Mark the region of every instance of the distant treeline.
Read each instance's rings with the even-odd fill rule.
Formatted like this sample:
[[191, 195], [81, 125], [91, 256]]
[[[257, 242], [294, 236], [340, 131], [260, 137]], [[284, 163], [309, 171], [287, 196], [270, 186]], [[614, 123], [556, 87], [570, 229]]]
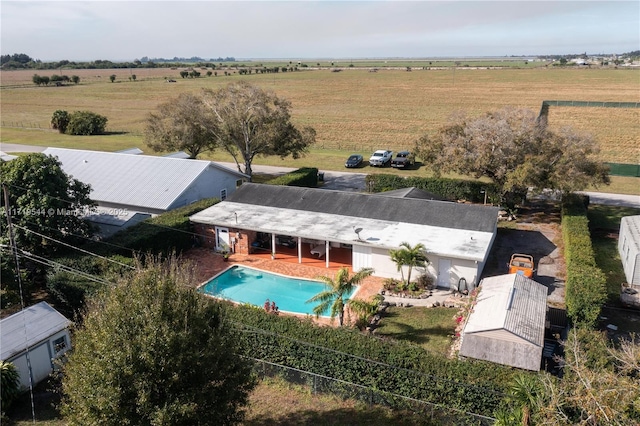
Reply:
[[22, 53], [21, 54], [3, 55], [0, 58], [0, 64], [2, 69], [23, 69], [50, 70], [63, 68], [68, 69], [96, 69], [161, 68], [186, 67], [221, 68], [223, 62], [234, 62], [235, 58], [231, 57], [212, 59], [208, 61], [198, 57], [165, 59], [161, 58], [157, 59], [150, 59], [144, 57], [140, 60], [137, 59], [131, 62], [114, 62], [107, 60], [98, 60], [87, 62], [77, 62], [65, 60], [50, 62], [43, 62]]

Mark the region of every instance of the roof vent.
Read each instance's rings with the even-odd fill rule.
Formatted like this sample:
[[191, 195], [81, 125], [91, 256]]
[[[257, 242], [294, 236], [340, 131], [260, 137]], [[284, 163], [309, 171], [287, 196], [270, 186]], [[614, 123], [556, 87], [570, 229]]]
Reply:
[[510, 291], [508, 303], [506, 310], [510, 310], [512, 305], [515, 292], [516, 289], [512, 287]]

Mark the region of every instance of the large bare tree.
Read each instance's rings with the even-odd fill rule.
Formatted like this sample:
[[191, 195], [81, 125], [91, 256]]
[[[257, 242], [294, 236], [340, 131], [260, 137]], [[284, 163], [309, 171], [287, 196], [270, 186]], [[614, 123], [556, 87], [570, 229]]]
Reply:
[[[297, 158], [307, 151], [309, 146], [315, 142], [315, 130], [310, 127], [296, 128], [291, 121], [290, 110], [291, 106], [290, 102], [245, 81], [240, 81], [216, 90], [203, 90], [203, 102], [213, 114], [217, 122], [216, 144], [224, 149], [234, 158], [239, 171], [251, 176], [253, 159], [257, 156], [277, 155], [284, 158], [289, 155]], [[242, 162], [244, 170], [240, 167]]]
[[437, 174], [454, 172], [479, 178], [488, 177], [502, 189], [504, 201], [508, 204], [512, 194], [526, 194], [527, 189], [532, 187], [538, 190], [555, 189], [566, 193], [584, 189], [590, 185], [609, 184], [608, 168], [597, 159], [599, 148], [592, 137], [567, 128], [554, 132], [538, 120], [533, 111], [509, 107], [490, 113], [471, 119], [462, 113], [452, 118], [451, 122], [440, 129], [434, 137], [424, 135], [416, 141], [416, 151], [425, 164]]
[[144, 134], [146, 144], [155, 151], [185, 151], [191, 158], [195, 158], [201, 153], [214, 148], [216, 136], [218, 132], [217, 122], [203, 102], [201, 94], [183, 93], [177, 97], [159, 105], [157, 112], [149, 114]]

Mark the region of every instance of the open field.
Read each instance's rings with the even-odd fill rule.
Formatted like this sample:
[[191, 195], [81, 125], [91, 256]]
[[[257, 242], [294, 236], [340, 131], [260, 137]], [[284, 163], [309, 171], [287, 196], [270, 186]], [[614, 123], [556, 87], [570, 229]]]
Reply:
[[[524, 107], [539, 112], [543, 100], [571, 100], [625, 102], [640, 102], [640, 69], [560, 69], [556, 68], [500, 69], [450, 68], [412, 71], [381, 69], [375, 73], [359, 66], [336, 73], [326, 69], [272, 74], [222, 75], [192, 79], [179, 78], [180, 69], [144, 69], [39, 71], [40, 76], [60, 73], [80, 76], [80, 85], [36, 87], [31, 81], [34, 70], [0, 71], [1, 113], [1, 142], [112, 150], [137, 146], [150, 153], [144, 144], [142, 134], [147, 114], [160, 104], [184, 92], [194, 92], [204, 87], [214, 89], [241, 78], [248, 80], [291, 101], [293, 121], [299, 125], [309, 125], [317, 130], [317, 144], [313, 153], [332, 153], [341, 159], [334, 167], [341, 170], [344, 156], [354, 151], [366, 155], [378, 148], [402, 149], [411, 148], [415, 140], [423, 134], [433, 134], [455, 111], [465, 111], [471, 116], [508, 106]], [[549, 123], [552, 128], [568, 126], [594, 135], [599, 142], [603, 162], [640, 163], [638, 140], [640, 132], [640, 109], [550, 107]], [[48, 129], [51, 116], [56, 109], [92, 111], [107, 116], [109, 136], [77, 137], [58, 134]], [[108, 81], [111, 74], [117, 75], [115, 84]], [[176, 83], [164, 82], [168, 78], [176, 79]], [[135, 72], [137, 81], [129, 80]]]

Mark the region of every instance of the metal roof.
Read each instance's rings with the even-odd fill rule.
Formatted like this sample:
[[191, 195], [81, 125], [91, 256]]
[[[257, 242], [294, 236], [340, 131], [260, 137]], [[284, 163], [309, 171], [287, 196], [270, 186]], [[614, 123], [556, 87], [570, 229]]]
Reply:
[[547, 287], [519, 274], [509, 274], [485, 278], [480, 282], [478, 297], [464, 329], [464, 334], [476, 333], [504, 329], [534, 344], [542, 347], [544, 343], [544, 335], [547, 301]]
[[[321, 240], [378, 247], [387, 249], [398, 248], [403, 241], [413, 245], [420, 243], [424, 244], [428, 252], [442, 256], [473, 260], [480, 262], [486, 258], [492, 242], [497, 220], [497, 209], [469, 209], [469, 205], [417, 199], [410, 199], [306, 188], [253, 184], [244, 184], [227, 199], [190, 217], [192, 222]], [[356, 228], [361, 228], [359, 240]]]
[[1, 359], [6, 360], [44, 340], [58, 332], [63, 330], [72, 324], [69, 320], [44, 301], [26, 308], [0, 321], [0, 341]]
[[234, 170], [202, 160], [190, 160], [143, 155], [134, 155], [108, 152], [57, 148], [47, 148], [42, 153], [58, 157], [65, 173], [82, 182], [91, 185], [92, 190], [90, 196], [92, 200], [113, 205], [135, 206], [141, 209], [167, 210], [191, 184], [210, 168], [215, 168], [242, 177], [246, 176]]

